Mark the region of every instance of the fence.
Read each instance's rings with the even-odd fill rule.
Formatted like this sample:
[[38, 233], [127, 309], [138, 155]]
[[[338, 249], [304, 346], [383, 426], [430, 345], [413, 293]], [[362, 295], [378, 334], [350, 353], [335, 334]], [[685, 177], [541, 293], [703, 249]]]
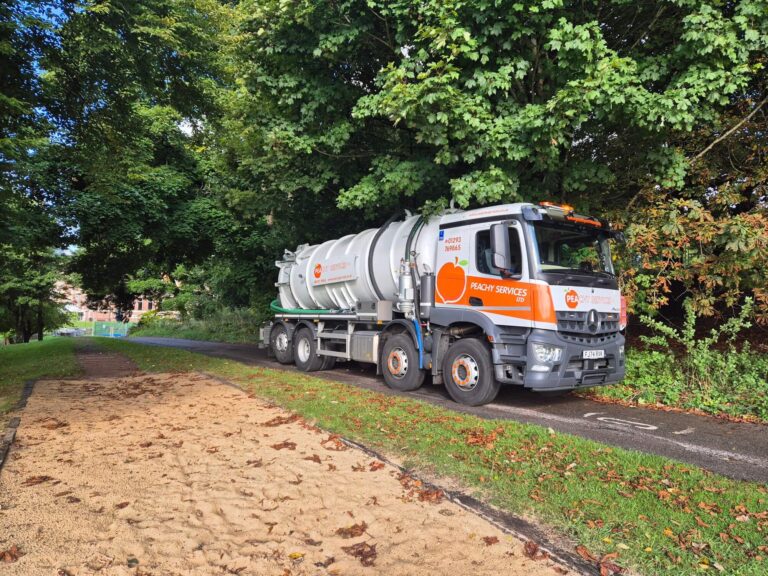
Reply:
[[127, 336], [130, 329], [136, 323], [110, 322], [93, 322], [91, 333], [94, 336], [118, 338]]

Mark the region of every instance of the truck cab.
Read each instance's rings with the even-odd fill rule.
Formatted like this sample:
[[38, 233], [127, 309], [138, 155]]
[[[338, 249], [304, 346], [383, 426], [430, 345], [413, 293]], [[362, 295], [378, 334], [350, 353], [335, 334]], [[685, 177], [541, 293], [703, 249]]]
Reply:
[[[490, 346], [495, 379], [502, 384], [517, 384], [538, 391], [559, 391], [618, 382], [624, 375], [624, 347], [622, 302], [611, 257], [610, 241], [621, 236], [598, 219], [576, 215], [571, 207], [548, 204], [540, 206], [514, 204], [444, 216], [439, 225], [435, 305], [430, 321], [445, 326], [476, 326], [482, 330]], [[472, 375], [478, 370], [473, 359], [464, 358], [455, 368], [459, 376], [464, 376], [468, 365]], [[465, 380], [464, 392], [470, 393], [473, 382]], [[443, 370], [443, 378], [455, 376], [452, 365], [450, 374]]]

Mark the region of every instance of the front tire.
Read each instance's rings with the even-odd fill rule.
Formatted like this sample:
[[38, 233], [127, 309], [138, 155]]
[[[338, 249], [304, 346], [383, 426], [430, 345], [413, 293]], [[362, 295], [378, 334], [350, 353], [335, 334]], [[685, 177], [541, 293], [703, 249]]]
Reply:
[[406, 334], [395, 334], [386, 340], [383, 348], [381, 357], [384, 380], [390, 388], [401, 391], [412, 391], [417, 389], [423, 384], [426, 371], [419, 369], [419, 355], [412, 339]]
[[296, 333], [294, 339], [294, 361], [297, 368], [305, 372], [314, 372], [323, 368], [324, 358], [317, 355], [316, 342], [311, 331], [306, 328], [301, 328]]
[[270, 344], [271, 350], [277, 361], [282, 364], [290, 364], [294, 362], [294, 354], [293, 345], [287, 331], [286, 327], [282, 324], [278, 324], [272, 327], [270, 334]]
[[450, 346], [443, 362], [443, 378], [449, 395], [458, 403], [471, 406], [478, 406], [492, 402], [498, 394], [501, 385], [495, 378], [489, 350], [482, 341], [474, 338], [465, 338], [457, 341]]

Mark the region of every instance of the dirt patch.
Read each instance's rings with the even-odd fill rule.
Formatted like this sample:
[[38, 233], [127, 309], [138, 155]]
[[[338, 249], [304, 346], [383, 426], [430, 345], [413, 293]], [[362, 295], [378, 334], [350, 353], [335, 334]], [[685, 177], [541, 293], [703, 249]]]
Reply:
[[83, 371], [83, 377], [88, 379], [111, 378], [138, 374], [140, 372], [137, 366], [129, 359], [122, 355], [104, 351], [97, 346], [88, 342], [79, 343], [77, 353], [77, 359]]
[[521, 543], [390, 466], [344, 444], [296, 416], [201, 375], [186, 374], [109, 377], [93, 365], [87, 380], [39, 381], [25, 411], [15, 444], [0, 481], [0, 551], [10, 551], [3, 572], [10, 575], [65, 574], [273, 574], [286, 576], [308, 574], [464, 574], [561, 575], [548, 559], [532, 560]]

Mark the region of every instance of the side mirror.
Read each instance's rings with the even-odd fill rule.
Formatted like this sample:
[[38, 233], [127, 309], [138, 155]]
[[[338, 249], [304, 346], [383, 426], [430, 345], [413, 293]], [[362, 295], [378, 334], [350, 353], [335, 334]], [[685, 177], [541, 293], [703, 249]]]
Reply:
[[503, 270], [509, 270], [512, 261], [509, 243], [509, 227], [505, 222], [491, 225], [491, 239], [492, 261], [494, 267]]

